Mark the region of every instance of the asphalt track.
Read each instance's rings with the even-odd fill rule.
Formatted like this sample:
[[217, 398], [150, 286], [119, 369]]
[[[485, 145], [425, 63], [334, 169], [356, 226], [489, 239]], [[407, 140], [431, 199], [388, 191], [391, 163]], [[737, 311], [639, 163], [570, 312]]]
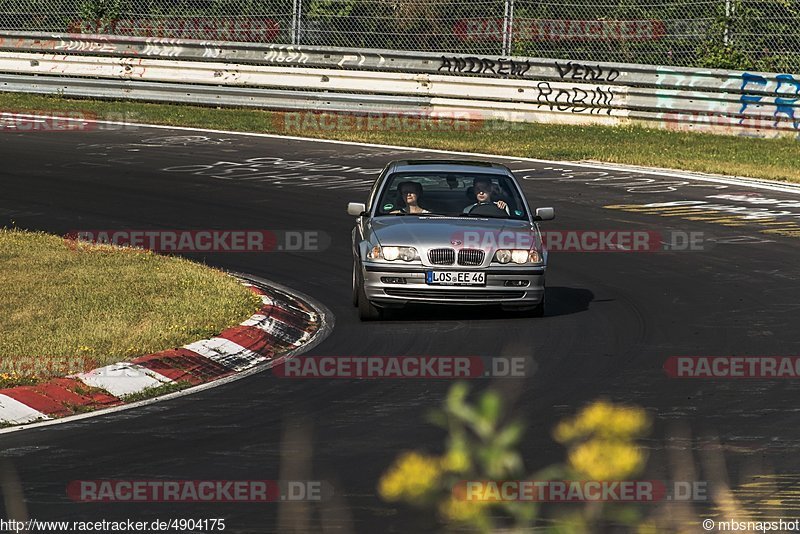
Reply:
[[[523, 452], [529, 471], [563, 459], [563, 451], [549, 436], [555, 422], [598, 396], [645, 406], [657, 420], [648, 444], [648, 477], [670, 479], [670, 451], [686, 451], [698, 464], [711, 443], [723, 454], [726, 478], [734, 487], [756, 474], [798, 472], [797, 380], [683, 380], [669, 378], [661, 368], [668, 357], [678, 355], [800, 355], [797, 325], [800, 318], [800, 240], [761, 232], [765, 228], [745, 220], [739, 227], [604, 208], [609, 205], [700, 200], [719, 193], [796, 200], [796, 194], [619, 171], [602, 174], [575, 174], [597, 171], [576, 166], [504, 160], [523, 180], [526, 193], [533, 206], [555, 206], [558, 217], [545, 228], [705, 232], [704, 250], [637, 253], [552, 253], [548, 273], [548, 316], [542, 319], [523, 318], [483, 309], [417, 309], [378, 323], [362, 324], [350, 302], [350, 233], [353, 221], [345, 212], [346, 202], [363, 200], [371, 172], [393, 158], [436, 156], [429, 153], [275, 138], [143, 128], [113, 131], [2, 133], [0, 223], [61, 234], [80, 229], [279, 229], [327, 232], [332, 240], [326, 251], [188, 255], [215, 266], [268, 278], [312, 296], [335, 314], [336, 328], [311, 354], [337, 356], [394, 355], [530, 356], [537, 370], [528, 378], [495, 380], [513, 402], [515, 414], [529, 421]], [[434, 517], [376, 498], [376, 482], [398, 452], [414, 448], [441, 453], [444, 434], [423, 420], [427, 409], [439, 405], [451, 383], [445, 380], [292, 380], [266, 372], [194, 395], [100, 417], [1, 436], [6, 507], [18, 505], [9, 496], [16, 475], [30, 516], [39, 519], [100, 520], [226, 517], [228, 533], [300, 530], [421, 532], [439, 528]], [[326, 480], [334, 487], [335, 497], [321, 504], [75, 503], [65, 496], [69, 481], [107, 479], [238, 480], [283, 478]], [[330, 165], [316, 170], [283, 163], [278, 177], [264, 159], [246, 163], [250, 158], [276, 158]], [[716, 202], [754, 207], [748, 200]], [[485, 388], [489, 380], [474, 380], [474, 389]], [[699, 466], [694, 478], [711, 476]]]

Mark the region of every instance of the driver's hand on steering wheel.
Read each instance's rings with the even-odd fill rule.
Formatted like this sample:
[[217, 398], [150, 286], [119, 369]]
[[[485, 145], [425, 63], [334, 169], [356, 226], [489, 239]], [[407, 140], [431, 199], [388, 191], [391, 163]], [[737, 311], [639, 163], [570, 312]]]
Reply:
[[507, 203], [501, 200], [500, 200], [495, 203], [498, 208], [502, 209], [506, 209], [507, 207]]

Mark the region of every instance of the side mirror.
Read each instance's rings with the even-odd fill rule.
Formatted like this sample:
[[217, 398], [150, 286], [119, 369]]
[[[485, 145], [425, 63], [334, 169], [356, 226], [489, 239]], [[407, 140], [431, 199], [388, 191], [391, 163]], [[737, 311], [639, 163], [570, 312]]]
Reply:
[[366, 207], [364, 203], [348, 202], [347, 212], [349, 215], [358, 217], [362, 215], [366, 211]]
[[542, 208], [537, 208], [535, 213], [534, 220], [538, 221], [553, 220], [555, 217], [555, 213], [554, 208], [550, 207], [546, 207]]

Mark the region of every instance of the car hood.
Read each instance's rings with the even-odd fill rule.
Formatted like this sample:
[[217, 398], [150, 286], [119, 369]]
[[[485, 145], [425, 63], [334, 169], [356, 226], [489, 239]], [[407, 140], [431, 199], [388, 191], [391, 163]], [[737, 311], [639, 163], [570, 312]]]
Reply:
[[530, 232], [534, 231], [532, 226], [529, 222], [509, 219], [492, 219], [448, 217], [391, 216], [371, 220], [371, 229], [380, 244], [386, 246], [451, 246], [454, 239], [463, 240], [464, 233], [473, 232]]

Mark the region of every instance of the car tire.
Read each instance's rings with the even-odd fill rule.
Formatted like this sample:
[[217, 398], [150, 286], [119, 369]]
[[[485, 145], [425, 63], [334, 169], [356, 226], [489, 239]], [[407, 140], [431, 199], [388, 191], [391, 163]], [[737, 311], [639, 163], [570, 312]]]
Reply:
[[546, 316], [546, 298], [543, 294], [542, 300], [535, 307], [511, 307], [503, 306], [503, 310], [515, 313], [524, 317], [531, 317], [538, 318]]
[[545, 316], [546, 301], [546, 297], [547, 296], [543, 295], [542, 299], [538, 305], [529, 312], [531, 317], [540, 318]]
[[367, 298], [364, 290], [363, 285], [359, 284], [357, 293], [359, 316], [361, 321], [368, 321], [377, 320], [382, 317], [382, 309], [375, 306]]
[[359, 285], [357, 273], [358, 263], [354, 261], [353, 263], [352, 276], [352, 300], [353, 306], [358, 307], [359, 301]]

